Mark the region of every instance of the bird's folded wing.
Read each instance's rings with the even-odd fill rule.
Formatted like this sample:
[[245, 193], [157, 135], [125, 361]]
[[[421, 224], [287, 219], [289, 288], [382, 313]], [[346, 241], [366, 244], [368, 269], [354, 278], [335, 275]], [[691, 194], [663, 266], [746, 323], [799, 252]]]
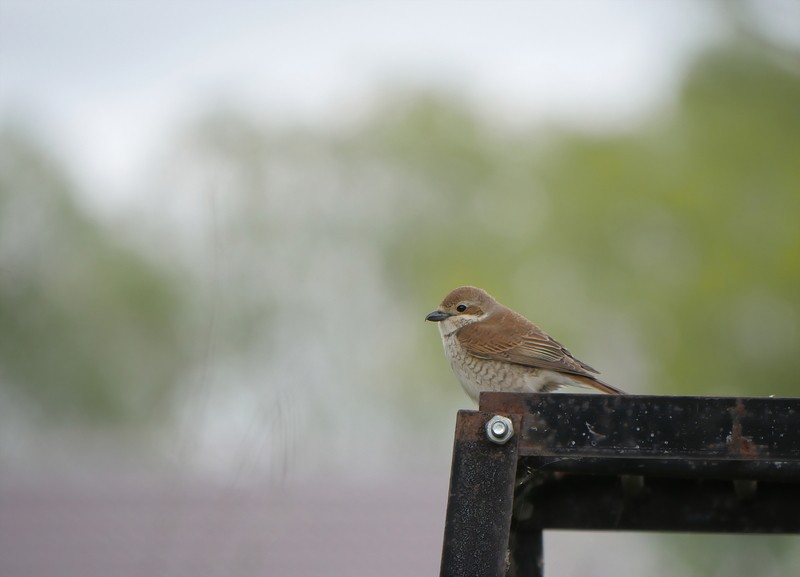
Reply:
[[459, 330], [457, 336], [461, 345], [469, 354], [480, 358], [508, 362], [538, 368], [542, 368], [591, 377], [599, 372], [590, 366], [574, 358], [566, 348], [531, 323], [526, 323], [525, 330], [515, 331], [511, 329], [516, 323], [503, 323], [492, 326], [485, 323], [474, 323]]

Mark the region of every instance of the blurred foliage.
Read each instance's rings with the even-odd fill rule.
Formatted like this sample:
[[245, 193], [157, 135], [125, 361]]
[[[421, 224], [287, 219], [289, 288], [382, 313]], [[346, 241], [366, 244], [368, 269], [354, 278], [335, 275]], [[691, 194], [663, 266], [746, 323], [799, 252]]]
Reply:
[[164, 413], [163, 396], [171, 389], [183, 367], [178, 319], [180, 301], [175, 281], [125, 245], [115, 232], [98, 224], [77, 204], [71, 184], [56, 163], [19, 131], [8, 127], [0, 135], [0, 385], [11, 388], [18, 398], [28, 398], [46, 418], [73, 422], [112, 423], [146, 419], [150, 413]]
[[[357, 126], [333, 131], [277, 130], [235, 111], [215, 112], [191, 126], [180, 139], [159, 187], [164, 217], [148, 252], [131, 248], [120, 231], [98, 223], [82, 210], [62, 169], [18, 130], [3, 131], [0, 171], [0, 297], [2, 385], [28, 397], [50, 415], [110, 421], [145, 418], [200, 360], [188, 358], [187, 351], [234, 355], [229, 364], [268, 363], [302, 355], [292, 343], [304, 338], [322, 368], [326, 344], [364, 334], [363, 388], [372, 395], [376, 378], [405, 384], [384, 386], [385, 400], [415, 406], [421, 391], [432, 399], [455, 391], [431, 388], [431, 375], [449, 378], [432, 328], [419, 321], [451, 287], [478, 284], [541, 324], [576, 353], [633, 392], [793, 395], [800, 362], [800, 226], [800, 163], [800, 78], [760, 49], [730, 45], [702, 56], [689, 72], [673, 108], [622, 134], [593, 135], [552, 127], [502, 127], [480, 115], [451, 94], [404, 94], [388, 97]], [[362, 328], [378, 315], [390, 316], [398, 338], [391, 353]], [[314, 379], [353, 368], [351, 351], [341, 350]], [[187, 285], [158, 263], [167, 245], [174, 250]], [[301, 328], [315, 322], [325, 327], [316, 343]], [[346, 314], [345, 305], [372, 311], [359, 319]], [[287, 361], [280, 378], [293, 371]]]
[[535, 319], [568, 343], [611, 340], [629, 333], [630, 350], [612, 351], [622, 364], [642, 353], [648, 360], [647, 382], [625, 383], [633, 392], [797, 395], [796, 376], [800, 368], [800, 227], [796, 226], [800, 208], [800, 146], [800, 79], [755, 50], [728, 47], [703, 56], [691, 69], [672, 111], [627, 134], [594, 136], [555, 129], [543, 132], [504, 134], [446, 100], [422, 98], [399, 110], [385, 109], [368, 135], [423, 185], [407, 194], [414, 207], [389, 243], [388, 271], [394, 282], [431, 299], [462, 283], [479, 284]]
[[587, 239], [586, 254], [596, 265], [584, 279], [598, 287], [613, 308], [634, 310], [640, 326], [637, 332], [655, 363], [655, 389], [686, 393], [755, 394], [797, 394], [795, 379], [800, 363], [796, 353], [800, 344], [800, 229], [795, 222], [800, 210], [800, 165], [792, 159], [800, 158], [800, 143], [792, 136], [800, 127], [800, 79], [770, 65], [765, 59], [735, 49], [707, 55], [691, 70], [672, 119], [630, 137], [596, 141], [568, 137], [541, 171], [553, 196], [554, 211], [584, 224], [577, 233]]

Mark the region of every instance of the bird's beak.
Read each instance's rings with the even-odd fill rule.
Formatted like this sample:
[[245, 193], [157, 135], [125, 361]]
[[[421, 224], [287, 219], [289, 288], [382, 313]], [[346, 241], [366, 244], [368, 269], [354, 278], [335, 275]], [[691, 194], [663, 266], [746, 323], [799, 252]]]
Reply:
[[437, 310], [428, 314], [424, 319], [428, 321], [439, 322], [445, 320], [451, 316], [451, 314]]

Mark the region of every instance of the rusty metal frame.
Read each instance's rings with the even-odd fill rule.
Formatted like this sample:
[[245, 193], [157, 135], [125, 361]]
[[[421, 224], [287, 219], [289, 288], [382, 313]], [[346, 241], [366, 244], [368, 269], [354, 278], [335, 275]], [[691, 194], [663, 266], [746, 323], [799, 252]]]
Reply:
[[[441, 571], [442, 577], [491, 576], [526, 577], [543, 575], [542, 531], [548, 529], [769, 533], [800, 533], [800, 398], [751, 398], [482, 393], [478, 411], [460, 411], [457, 418]], [[486, 425], [496, 414], [511, 418], [515, 434], [502, 445], [488, 439]]]

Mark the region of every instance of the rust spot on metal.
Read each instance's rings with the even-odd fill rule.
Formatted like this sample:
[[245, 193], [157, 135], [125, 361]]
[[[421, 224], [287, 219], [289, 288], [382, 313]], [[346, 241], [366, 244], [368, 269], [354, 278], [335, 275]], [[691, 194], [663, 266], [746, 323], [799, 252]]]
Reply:
[[747, 413], [742, 398], [737, 398], [735, 407], [730, 410], [733, 419], [731, 432], [726, 439], [727, 448], [729, 453], [733, 455], [748, 459], [755, 459], [759, 453], [759, 448], [752, 438], [744, 435], [742, 431], [742, 419]]

